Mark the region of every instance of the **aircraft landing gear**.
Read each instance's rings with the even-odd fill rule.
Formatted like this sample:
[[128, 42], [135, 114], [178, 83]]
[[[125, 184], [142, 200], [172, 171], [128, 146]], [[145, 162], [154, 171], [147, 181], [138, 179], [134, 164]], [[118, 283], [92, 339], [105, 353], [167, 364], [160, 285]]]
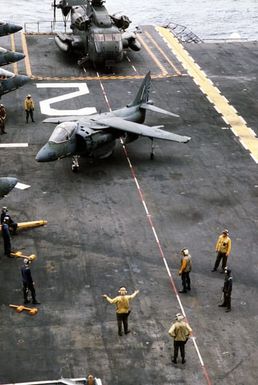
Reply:
[[72, 171], [74, 172], [78, 172], [79, 168], [79, 157], [80, 156], [76, 155], [74, 157], [73, 155], [72, 167]]
[[150, 159], [153, 160], [154, 158], [154, 151], [155, 147], [153, 138], [151, 138], [151, 150]]

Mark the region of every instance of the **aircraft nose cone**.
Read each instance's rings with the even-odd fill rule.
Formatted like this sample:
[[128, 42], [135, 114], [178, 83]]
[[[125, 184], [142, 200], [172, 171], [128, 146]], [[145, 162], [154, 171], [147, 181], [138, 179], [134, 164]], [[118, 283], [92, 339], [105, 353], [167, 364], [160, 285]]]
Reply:
[[57, 156], [56, 152], [52, 149], [51, 148], [47, 142], [41, 149], [40, 149], [36, 156], [36, 161], [41, 162], [47, 162], [57, 160], [58, 157]]
[[16, 62], [20, 60], [24, 59], [25, 55], [21, 53], [17, 52], [8, 51], [5, 55], [4, 58], [6, 60], [2, 60], [7, 64]]
[[14, 62], [16, 62], [21, 60], [25, 58], [25, 55], [23, 53], [17, 52], [12, 52], [13, 63]]
[[17, 183], [17, 179], [12, 177], [2, 177], [4, 178], [0, 178], [0, 188], [1, 196], [7, 195], [15, 186]]
[[17, 80], [18, 87], [20, 87], [27, 83], [31, 80], [28, 76], [22, 75], [17, 75], [16, 78], [16, 82]]
[[21, 30], [22, 28], [22, 26], [17, 25], [8, 23], [8, 28], [9, 34], [12, 34], [17, 32]]

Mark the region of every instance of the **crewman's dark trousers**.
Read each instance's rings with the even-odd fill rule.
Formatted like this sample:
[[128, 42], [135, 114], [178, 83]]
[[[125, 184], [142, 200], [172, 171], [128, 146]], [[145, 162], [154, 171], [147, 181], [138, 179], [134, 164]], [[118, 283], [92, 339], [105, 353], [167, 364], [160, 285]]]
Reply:
[[180, 348], [180, 352], [182, 360], [185, 360], [185, 341], [175, 341], [174, 339], [174, 361], [176, 361], [178, 356], [178, 351]]
[[229, 293], [225, 293], [224, 291], [224, 300], [222, 305], [221, 306], [228, 307], [226, 308], [230, 310], [231, 308], [231, 292]]
[[3, 235], [4, 247], [4, 254], [9, 257], [10, 257], [11, 249], [11, 243], [10, 236], [6, 235]]
[[29, 116], [31, 117], [31, 121], [34, 122], [33, 111], [34, 110], [26, 110], [26, 121], [28, 124]]
[[30, 290], [32, 298], [32, 301], [35, 302], [36, 302], [36, 296], [35, 289], [33, 283], [29, 283], [23, 282], [23, 288], [24, 302], [27, 302], [28, 300], [28, 291]]
[[128, 317], [130, 313], [116, 313], [117, 316], [118, 332], [119, 335], [122, 335], [122, 323], [124, 328], [124, 333], [127, 334], [128, 332]]
[[181, 274], [182, 282], [183, 289], [186, 293], [187, 290], [191, 290], [191, 289], [190, 272], [184, 272]]
[[2, 134], [6, 133], [5, 128], [5, 122], [0, 119], [0, 134]]
[[221, 261], [222, 259], [222, 269], [224, 270], [227, 265], [227, 258], [226, 253], [224, 253], [218, 252], [214, 267], [214, 270], [218, 270], [216, 269], [218, 268]]

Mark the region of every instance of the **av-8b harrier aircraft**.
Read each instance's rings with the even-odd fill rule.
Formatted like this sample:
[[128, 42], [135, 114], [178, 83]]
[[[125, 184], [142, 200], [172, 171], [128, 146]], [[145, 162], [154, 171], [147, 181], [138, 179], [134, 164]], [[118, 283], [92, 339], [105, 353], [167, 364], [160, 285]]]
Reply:
[[[72, 170], [77, 171], [79, 167], [78, 158], [80, 155], [92, 158], [104, 158], [108, 156], [112, 153], [118, 138], [123, 137], [124, 143], [132, 142], [142, 136], [148, 137], [153, 140], [154, 138], [182, 143], [187, 143], [191, 138], [187, 136], [183, 136], [174, 134], [161, 129], [163, 125], [151, 127], [143, 124], [147, 110], [164, 114], [175, 117], [179, 116], [155, 106], [149, 98], [149, 93], [151, 82], [150, 72], [148, 72], [143, 81], [133, 102], [120, 109], [109, 112], [87, 116], [83, 116], [78, 119], [78, 116], [49, 118], [44, 120], [44, 122], [55, 123], [59, 123], [54, 130], [47, 144], [43, 146], [36, 156], [37, 162], [47, 162], [70, 156], [73, 156]], [[153, 145], [152, 150], [151, 157], [153, 157]]]
[[[22, 75], [17, 75], [9, 71], [3, 70], [5, 69], [0, 69], [0, 97], [5, 94], [14, 90], [22, 86], [30, 80], [29, 77]], [[26, 56], [22, 53], [16, 52], [8, 50], [4, 48], [0, 47], [0, 66], [2, 66], [22, 60]], [[18, 25], [0, 22], [0, 37], [5, 36], [19, 31], [23, 28]]]
[[[25, 55], [21, 53], [8, 50], [4, 48], [0, 47], [0, 66], [6, 65], [21, 60], [25, 57]], [[0, 22], [0, 37], [15, 33], [21, 30], [22, 28], [21, 26], [13, 24], [8, 23]]]

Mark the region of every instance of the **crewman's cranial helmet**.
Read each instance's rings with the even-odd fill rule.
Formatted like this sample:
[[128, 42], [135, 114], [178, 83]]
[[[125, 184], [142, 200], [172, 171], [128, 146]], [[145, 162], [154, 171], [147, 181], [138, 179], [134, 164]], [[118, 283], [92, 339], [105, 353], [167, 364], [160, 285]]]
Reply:
[[2, 211], [8, 211], [7, 207], [5, 206], [3, 206], [2, 209]]
[[121, 287], [118, 292], [121, 294], [126, 294], [127, 292], [127, 291], [125, 287]]
[[185, 256], [189, 255], [189, 250], [187, 248], [183, 248], [181, 251], [181, 253]]
[[94, 379], [93, 375], [89, 374], [87, 378], [87, 384], [90, 385], [94, 385]]
[[29, 260], [26, 258], [24, 258], [24, 264], [27, 265], [29, 264]]
[[31, 95], [29, 94], [28, 93], [27, 98], [31, 98]]
[[230, 234], [229, 233], [228, 229], [224, 229], [222, 233], [226, 235]]
[[185, 318], [181, 313], [177, 313], [175, 319], [179, 321], [183, 320]]

